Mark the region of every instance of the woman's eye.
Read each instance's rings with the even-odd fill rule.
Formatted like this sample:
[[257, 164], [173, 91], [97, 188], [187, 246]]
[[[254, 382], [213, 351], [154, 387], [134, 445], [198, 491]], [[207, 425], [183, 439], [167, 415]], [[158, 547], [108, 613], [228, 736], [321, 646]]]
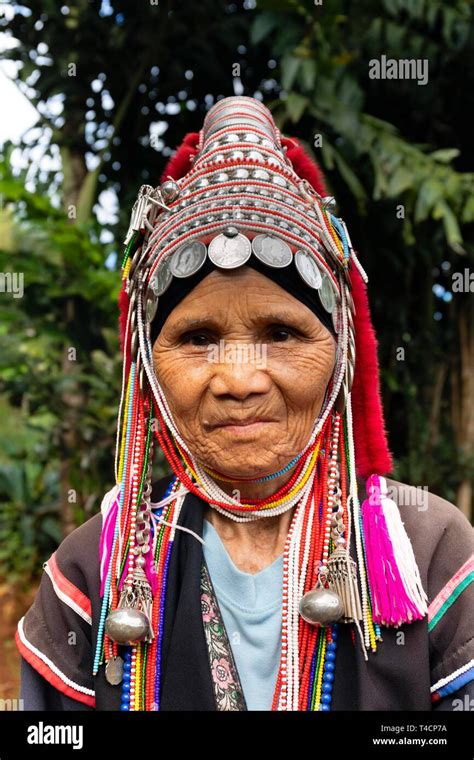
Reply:
[[204, 347], [213, 342], [210, 336], [204, 333], [189, 333], [184, 335], [182, 339], [182, 344], [190, 344], [197, 347]]
[[286, 328], [280, 327], [272, 328], [270, 332], [272, 339], [276, 342], [283, 342], [294, 336], [293, 335], [292, 331]]

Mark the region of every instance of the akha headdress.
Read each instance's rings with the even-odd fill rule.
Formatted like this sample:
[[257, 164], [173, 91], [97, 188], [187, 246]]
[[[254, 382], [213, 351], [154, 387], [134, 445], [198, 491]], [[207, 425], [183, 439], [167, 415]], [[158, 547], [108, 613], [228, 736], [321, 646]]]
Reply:
[[[391, 467], [380, 400], [376, 346], [365, 288], [367, 277], [353, 249], [345, 221], [337, 215], [335, 200], [326, 193], [321, 173], [296, 140], [281, 136], [268, 109], [253, 98], [233, 97], [220, 100], [207, 114], [201, 132], [189, 134], [167, 166], [161, 186], [141, 186], [126, 236], [120, 304], [124, 368], [116, 456], [116, 487], [104, 498], [101, 549], [102, 613], [94, 669], [105, 662], [108, 680], [118, 684], [123, 674], [117, 647], [128, 645], [137, 675], [134, 689], [125, 690], [124, 703], [130, 709], [159, 709], [160, 693], [155, 677], [159, 663], [167, 568], [183, 500], [190, 491], [233, 520], [246, 521], [276, 514], [295, 507], [285, 550], [281, 664], [272, 707], [281, 710], [330, 709], [331, 675], [339, 622], [355, 625], [364, 652], [376, 649], [381, 625], [398, 626], [426, 615], [426, 599], [410, 543], [383, 476]], [[173, 306], [173, 283], [188, 281], [189, 286], [214, 268], [230, 269], [252, 265], [285, 286], [309, 300], [337, 340], [336, 363], [321, 410], [305, 448], [285, 469], [265, 476], [266, 481], [291, 470], [287, 483], [269, 498], [242, 503], [218, 487], [221, 474], [196, 461], [177, 428], [152, 362], [152, 342], [163, 321], [159, 304], [168, 312]], [[151, 463], [157, 442], [176, 476], [167, 495], [158, 505], [151, 504]], [[357, 476], [367, 478], [367, 499], [359, 505]], [[357, 562], [350, 555], [351, 542], [355, 543]]]

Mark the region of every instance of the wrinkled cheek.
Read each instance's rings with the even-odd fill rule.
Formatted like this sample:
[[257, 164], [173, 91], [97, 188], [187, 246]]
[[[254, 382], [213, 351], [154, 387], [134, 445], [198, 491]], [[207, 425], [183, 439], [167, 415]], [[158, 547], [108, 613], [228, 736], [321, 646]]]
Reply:
[[198, 422], [199, 405], [207, 382], [207, 374], [203, 371], [193, 371], [182, 361], [174, 361], [169, 357], [154, 357], [155, 373], [162, 387], [173, 417], [178, 428], [183, 435], [191, 435], [195, 432]]

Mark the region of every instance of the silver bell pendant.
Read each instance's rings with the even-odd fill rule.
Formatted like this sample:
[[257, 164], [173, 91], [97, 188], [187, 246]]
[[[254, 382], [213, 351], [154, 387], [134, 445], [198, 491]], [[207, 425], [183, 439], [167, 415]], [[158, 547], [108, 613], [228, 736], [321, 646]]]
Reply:
[[144, 557], [138, 556], [137, 565], [134, 571], [132, 585], [125, 587], [122, 591], [117, 608], [108, 615], [105, 622], [105, 630], [108, 636], [117, 644], [128, 645], [133, 645], [143, 641], [150, 642], [153, 638], [151, 622], [152, 593], [144, 569]]
[[304, 620], [310, 624], [328, 627], [339, 621], [344, 616], [344, 605], [340, 596], [335, 592], [328, 588], [315, 588], [305, 594], [301, 599], [299, 605], [299, 613]]

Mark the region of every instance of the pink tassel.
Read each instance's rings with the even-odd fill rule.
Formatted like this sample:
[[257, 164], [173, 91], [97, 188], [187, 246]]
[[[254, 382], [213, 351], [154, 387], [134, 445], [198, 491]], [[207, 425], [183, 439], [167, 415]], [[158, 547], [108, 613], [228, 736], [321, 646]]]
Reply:
[[145, 558], [146, 562], [145, 567], [145, 571], [148, 581], [150, 585], [153, 596], [157, 593], [158, 581], [154, 559], [154, 551], [150, 545], [150, 551], [146, 553]]
[[[100, 538], [99, 552], [100, 560], [100, 573], [101, 583], [100, 592], [101, 598], [104, 594], [107, 572], [111, 559], [114, 538], [115, 528], [118, 513], [119, 501], [119, 492], [117, 489], [117, 493], [113, 502], [109, 507], [105, 517], [103, 515], [103, 523]], [[109, 491], [105, 498], [109, 495]]]
[[[367, 490], [368, 498], [362, 503], [362, 515], [366, 553], [367, 570], [371, 593], [374, 623], [397, 627], [404, 623], [412, 622], [424, 616], [424, 609], [419, 609], [409, 594], [399, 569], [395, 548], [392, 542], [382, 499], [380, 478], [375, 474], [367, 479]], [[409, 542], [397, 511], [404, 538]]]

